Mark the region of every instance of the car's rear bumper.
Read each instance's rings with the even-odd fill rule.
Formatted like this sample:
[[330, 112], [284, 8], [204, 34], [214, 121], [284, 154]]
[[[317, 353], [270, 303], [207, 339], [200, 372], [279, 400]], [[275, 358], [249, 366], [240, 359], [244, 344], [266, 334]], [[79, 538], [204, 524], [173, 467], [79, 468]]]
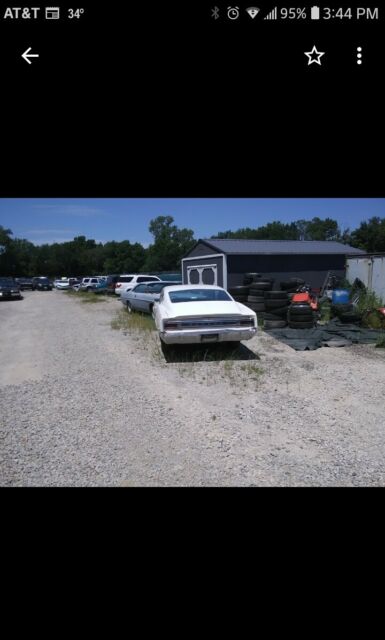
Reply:
[[257, 332], [257, 327], [248, 327], [246, 328], [207, 329], [195, 330], [197, 329], [178, 331], [165, 331], [159, 333], [161, 340], [167, 344], [189, 344], [232, 341], [237, 341], [250, 340]]
[[22, 298], [21, 293], [16, 293], [12, 294], [6, 293], [2, 293], [0, 296], [0, 300], [5, 300], [20, 299]]

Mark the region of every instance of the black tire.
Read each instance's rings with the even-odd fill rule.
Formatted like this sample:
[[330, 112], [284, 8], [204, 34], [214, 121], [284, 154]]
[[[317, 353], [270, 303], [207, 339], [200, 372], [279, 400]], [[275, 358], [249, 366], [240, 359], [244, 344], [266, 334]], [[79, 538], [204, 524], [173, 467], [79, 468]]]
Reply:
[[261, 314], [261, 317], [265, 320], [276, 320], [276, 321], [284, 319], [280, 316], [269, 312], [265, 312]]
[[359, 323], [361, 319], [360, 315], [354, 312], [346, 312], [348, 313], [343, 313], [339, 316], [339, 320], [343, 323]]
[[133, 313], [133, 309], [130, 302], [128, 301], [126, 301], [126, 307], [127, 311], [129, 314]]
[[289, 307], [288, 306], [290, 315], [308, 315], [312, 316], [313, 312], [313, 311], [309, 304], [300, 304], [292, 303]]
[[233, 295], [234, 300], [239, 302], [246, 303], [248, 298], [248, 296], [244, 295], [236, 295], [238, 296]]
[[268, 300], [288, 300], [288, 296], [286, 292], [280, 291], [265, 291], [264, 294], [265, 299]]
[[257, 280], [261, 275], [260, 273], [255, 273], [249, 272], [244, 274], [244, 278], [243, 283], [244, 285], [248, 285]]
[[283, 328], [287, 326], [287, 322], [283, 320], [265, 320], [264, 323], [263, 327], [267, 330], [272, 329]]
[[241, 295], [242, 296], [247, 296], [249, 293], [249, 286], [240, 285], [238, 286], [231, 287], [227, 290], [233, 297]]
[[298, 322], [303, 322], [307, 323], [310, 322], [310, 318], [312, 318], [313, 317], [308, 314], [306, 315], [299, 315], [291, 316], [290, 312], [288, 315], [288, 321], [291, 322], [297, 323]]
[[270, 310], [274, 315], [279, 316], [282, 320], [282, 317], [286, 318], [288, 314], [288, 310], [289, 308], [286, 304], [286, 306], [278, 307]]
[[271, 290], [272, 286], [272, 282], [270, 281], [258, 281], [252, 283], [249, 288], [250, 289], [249, 293], [252, 295], [258, 295], [262, 291], [267, 291]]
[[333, 315], [335, 315], [339, 316], [342, 314], [353, 312], [354, 308], [353, 304], [349, 303], [342, 303], [337, 305], [333, 304], [331, 306], [331, 311]]
[[288, 324], [290, 328], [297, 329], [305, 329], [314, 328], [314, 323], [313, 321], [305, 322], [294, 322], [289, 320]]
[[248, 302], [260, 303], [264, 303], [265, 299], [263, 296], [247, 295], [249, 296], [247, 298]]
[[284, 300], [280, 299], [276, 300], [272, 299], [265, 299], [265, 305], [267, 310], [272, 309], [281, 308], [285, 306], [289, 306], [284, 304]]
[[290, 278], [289, 280], [280, 282], [281, 289], [284, 290], [295, 289], [304, 284], [305, 284], [305, 280], [304, 280], [300, 278]]
[[262, 303], [258, 303], [248, 302], [244, 304], [251, 309], [257, 312], [264, 312], [265, 310], [265, 305]]

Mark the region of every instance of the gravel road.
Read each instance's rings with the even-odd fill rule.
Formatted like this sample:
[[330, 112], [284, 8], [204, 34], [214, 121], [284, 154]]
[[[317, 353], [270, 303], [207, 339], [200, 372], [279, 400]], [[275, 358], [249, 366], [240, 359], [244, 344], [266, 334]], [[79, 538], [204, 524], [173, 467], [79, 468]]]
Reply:
[[1, 452], [0, 485], [5, 486], [385, 486], [385, 402], [385, 351], [368, 346], [325, 348], [310, 352], [297, 352], [261, 332], [232, 357], [209, 361], [209, 351], [199, 360], [191, 354], [180, 362], [165, 362], [156, 333], [112, 329], [110, 324], [122, 307], [114, 297], [95, 304], [85, 304], [61, 291], [25, 293], [22, 301], [0, 302], [0, 424]]

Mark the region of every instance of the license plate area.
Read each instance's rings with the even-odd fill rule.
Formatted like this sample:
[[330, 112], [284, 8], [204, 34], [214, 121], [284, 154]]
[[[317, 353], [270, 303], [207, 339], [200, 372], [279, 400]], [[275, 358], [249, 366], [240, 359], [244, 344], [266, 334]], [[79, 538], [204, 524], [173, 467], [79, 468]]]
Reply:
[[208, 334], [206, 335], [202, 335], [201, 338], [201, 342], [207, 343], [208, 342], [218, 342], [219, 336], [219, 334]]

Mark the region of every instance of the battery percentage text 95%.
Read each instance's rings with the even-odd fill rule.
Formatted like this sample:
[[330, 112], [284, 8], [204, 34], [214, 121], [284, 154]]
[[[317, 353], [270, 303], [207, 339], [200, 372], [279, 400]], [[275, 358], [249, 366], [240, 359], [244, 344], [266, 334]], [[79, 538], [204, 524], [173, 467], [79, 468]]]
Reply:
[[280, 11], [280, 18], [283, 19], [306, 19], [306, 8], [281, 8]]
[[76, 8], [78, 9], [69, 8], [68, 11], [68, 17], [69, 19], [80, 18], [82, 14], [84, 14], [85, 9], [83, 8]]

